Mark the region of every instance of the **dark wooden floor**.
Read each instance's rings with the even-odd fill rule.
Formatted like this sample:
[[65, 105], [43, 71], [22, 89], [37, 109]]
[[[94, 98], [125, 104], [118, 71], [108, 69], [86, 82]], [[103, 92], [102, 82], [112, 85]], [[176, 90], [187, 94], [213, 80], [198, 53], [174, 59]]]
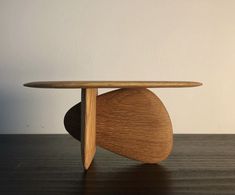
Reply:
[[96, 154], [95, 159], [89, 171], [85, 173], [82, 168], [80, 150], [80, 143], [68, 135], [0, 135], [0, 194], [29, 194], [38, 195], [49, 194], [53, 195], [60, 194], [72, 195], [85, 194], [235, 194], [235, 135], [174, 135], [174, 149], [170, 157], [159, 165], [145, 165], [135, 161], [129, 160], [99, 148]]

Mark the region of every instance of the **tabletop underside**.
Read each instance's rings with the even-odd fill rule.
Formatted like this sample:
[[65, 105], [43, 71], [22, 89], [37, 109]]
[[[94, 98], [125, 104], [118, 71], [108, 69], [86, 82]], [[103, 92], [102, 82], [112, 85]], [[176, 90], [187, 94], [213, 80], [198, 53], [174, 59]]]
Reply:
[[39, 81], [37, 82], [32, 82], [24, 84], [24, 86], [28, 87], [39, 88], [169, 88], [188, 87], [196, 87], [201, 85], [203, 84], [199, 82], [189, 81]]

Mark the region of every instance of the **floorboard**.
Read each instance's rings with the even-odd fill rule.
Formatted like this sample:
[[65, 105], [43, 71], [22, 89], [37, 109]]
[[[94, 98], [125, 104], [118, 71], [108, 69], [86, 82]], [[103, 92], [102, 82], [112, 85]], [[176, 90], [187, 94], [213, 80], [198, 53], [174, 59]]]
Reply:
[[9, 194], [34, 194], [49, 194], [53, 195], [60, 194], [72, 195], [85, 194], [235, 194], [235, 135], [174, 135], [174, 148], [169, 158], [158, 165], [152, 165], [144, 164], [122, 157], [100, 148], [97, 149], [95, 159], [87, 173], [83, 171], [80, 150], [80, 143], [68, 135], [0, 135], [0, 195]]

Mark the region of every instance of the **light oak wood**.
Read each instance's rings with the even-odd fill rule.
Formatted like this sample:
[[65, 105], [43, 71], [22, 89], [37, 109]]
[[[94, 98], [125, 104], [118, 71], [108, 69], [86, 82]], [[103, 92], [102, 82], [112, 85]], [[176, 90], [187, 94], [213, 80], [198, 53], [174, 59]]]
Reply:
[[41, 81], [37, 82], [32, 82], [24, 84], [24, 86], [38, 88], [165, 88], [184, 87], [194, 87], [202, 85], [203, 84], [199, 82], [187, 81]]
[[[96, 103], [97, 89], [95, 88], [90, 88], [88, 89], [82, 89], [82, 98], [81, 105], [82, 103], [81, 110], [81, 144], [83, 164], [86, 171], [89, 168], [94, 157], [96, 150]], [[79, 130], [78, 128], [77, 131]]]
[[147, 89], [120, 89], [118, 90], [112, 91], [99, 96], [97, 102], [97, 144], [102, 147], [123, 156], [147, 163], [157, 163], [167, 158], [172, 148], [173, 140], [172, 126], [170, 118], [161, 100], [153, 93]]
[[[165, 159], [171, 151], [173, 143], [172, 127], [170, 118], [163, 104], [159, 98], [149, 90], [145, 89], [120, 89], [97, 96], [96, 137], [97, 145], [107, 149], [120, 155], [147, 163], [157, 163]], [[73, 107], [66, 113], [64, 122], [66, 130], [76, 139], [80, 141], [80, 135], [78, 130], [80, 122], [78, 119], [80, 115], [81, 105], [80, 103]]]
[[[106, 149], [123, 156], [146, 163], [158, 163], [167, 158], [172, 149], [173, 143], [173, 136], [171, 120], [165, 107], [161, 101], [156, 95], [146, 88], [186, 87], [194, 87], [202, 85], [202, 83], [189, 81], [43, 81], [41, 82], [33, 82], [24, 84], [23, 86], [41, 88], [82, 88], [82, 99], [81, 103], [76, 105], [67, 112], [64, 120], [65, 126], [68, 131], [72, 136], [81, 141], [81, 150], [84, 169], [86, 170], [90, 167], [96, 151], [96, 144]], [[121, 89], [109, 92], [101, 95], [97, 97], [97, 88], [121, 88]]]

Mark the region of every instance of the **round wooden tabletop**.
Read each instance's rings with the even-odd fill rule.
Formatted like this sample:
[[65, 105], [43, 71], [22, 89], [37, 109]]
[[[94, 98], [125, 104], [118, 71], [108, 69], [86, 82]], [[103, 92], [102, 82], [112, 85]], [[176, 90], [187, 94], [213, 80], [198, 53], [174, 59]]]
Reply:
[[202, 85], [203, 84], [199, 82], [187, 81], [40, 81], [36, 82], [32, 82], [24, 84], [24, 86], [28, 87], [41, 88], [90, 88], [168, 88], [189, 87], [194, 87]]

